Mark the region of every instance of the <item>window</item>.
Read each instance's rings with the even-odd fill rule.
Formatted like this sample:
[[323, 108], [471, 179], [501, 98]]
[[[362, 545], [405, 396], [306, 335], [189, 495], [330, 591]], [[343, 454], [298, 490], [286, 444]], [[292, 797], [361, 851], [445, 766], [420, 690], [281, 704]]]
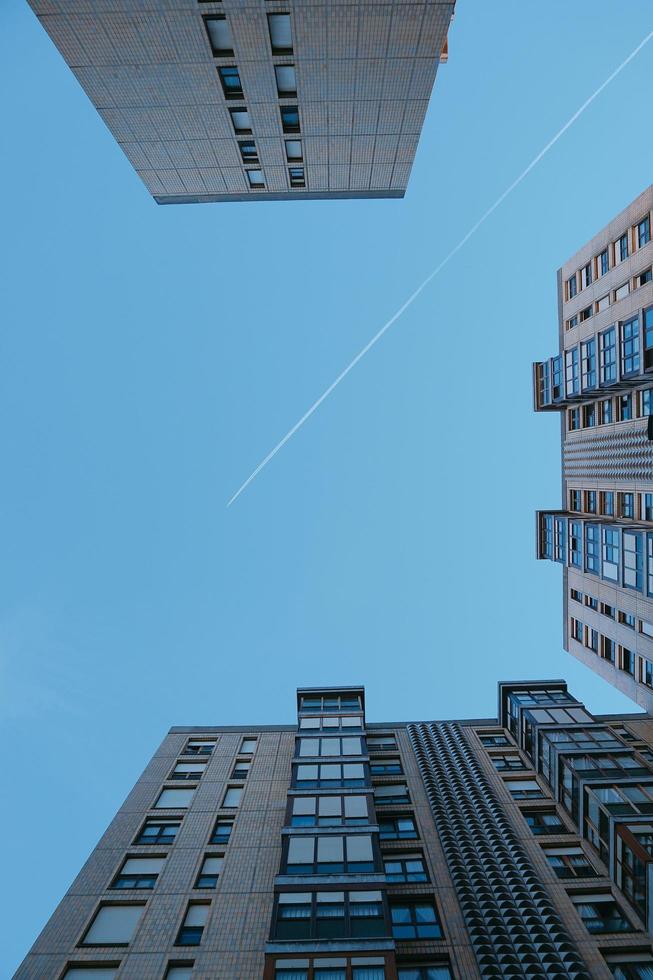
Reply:
[[435, 907], [433, 903], [428, 901], [403, 902], [392, 903], [390, 908], [393, 938], [400, 940], [425, 939], [441, 939], [443, 935]]
[[614, 516], [614, 493], [611, 491], [605, 491], [600, 494], [601, 513], [606, 516]]
[[648, 269], [644, 270], [635, 277], [635, 288], [640, 288], [653, 280], [653, 270], [650, 266]]
[[291, 187], [305, 187], [305, 171], [303, 166], [301, 167], [289, 167], [289, 179]]
[[565, 373], [566, 391], [567, 397], [579, 394], [580, 390], [580, 379], [579, 352], [577, 346], [565, 352]]
[[191, 788], [187, 789], [163, 789], [154, 805], [155, 809], [184, 809], [188, 807], [192, 800], [195, 790]]
[[538, 798], [544, 795], [539, 785], [535, 779], [528, 780], [514, 780], [506, 781], [505, 785], [512, 797], [516, 799]]
[[567, 329], [572, 329], [578, 325], [578, 316], [579, 315], [575, 314], [567, 320]]
[[624, 233], [614, 244], [614, 253], [615, 265], [623, 261], [627, 258], [629, 253], [628, 244], [628, 234]]
[[224, 861], [224, 857], [211, 855], [205, 857], [195, 885], [196, 888], [215, 889]]
[[255, 752], [257, 743], [257, 739], [253, 738], [244, 738], [241, 745], [239, 754], [246, 755], [250, 755]]
[[179, 821], [147, 820], [135, 842], [137, 844], [152, 844], [156, 845], [169, 844], [173, 844], [182, 822]]
[[579, 430], [580, 426], [580, 409], [577, 407], [568, 410], [568, 427], [569, 431]]
[[610, 294], [606, 294], [597, 300], [596, 307], [596, 312], [600, 313], [610, 305]]
[[453, 980], [451, 972], [447, 965], [433, 965], [402, 967], [400, 966], [398, 970], [398, 980]]
[[251, 134], [251, 122], [248, 110], [244, 108], [229, 109], [235, 134]]
[[349, 763], [339, 764], [329, 764], [297, 765], [295, 785], [298, 788], [331, 788], [350, 787], [357, 788], [365, 785], [365, 769], [363, 764], [357, 763]]
[[200, 944], [205, 926], [207, 921], [210, 906], [208, 903], [190, 902], [187, 909], [185, 917], [176, 939], [175, 945], [182, 946], [195, 946]]
[[582, 568], [582, 525], [580, 521], [569, 521], [569, 564], [578, 568]]
[[580, 311], [579, 317], [581, 322], [583, 322], [587, 320], [593, 316], [593, 306], [591, 305]]
[[194, 963], [189, 963], [187, 964], [171, 964], [169, 965], [165, 975], [165, 980], [191, 980]]
[[525, 811], [524, 816], [527, 823], [534, 835], [538, 836], [547, 835], [555, 835], [566, 834], [568, 831], [555, 810], [535, 810], [533, 811]]
[[210, 843], [215, 844], [225, 844], [229, 841], [235, 820], [229, 819], [220, 818], [216, 822]]
[[609, 424], [613, 422], [613, 407], [611, 399], [605, 399], [599, 403], [599, 424]]
[[411, 816], [401, 816], [385, 817], [378, 818], [380, 837], [381, 840], [402, 839], [416, 839], [418, 835], [414, 820]]
[[372, 775], [390, 775], [403, 774], [403, 771], [400, 759], [396, 758], [379, 760], [371, 762], [370, 769]]
[[187, 743], [182, 755], [209, 755], [212, 753], [216, 743], [215, 740], [190, 739]]
[[410, 804], [410, 799], [408, 789], [406, 784], [395, 784], [393, 785], [379, 786], [374, 789], [374, 801], [376, 805], [401, 804]]
[[634, 512], [635, 500], [634, 493], [630, 492], [618, 493], [619, 516], [629, 519], [634, 519]]
[[503, 754], [501, 755], [495, 755], [491, 757], [492, 764], [496, 770], [500, 772], [515, 771], [524, 771], [526, 767], [520, 757], [515, 754]]
[[600, 894], [577, 895], [570, 897], [590, 934], [606, 934], [634, 930], [621, 911], [611, 895], [599, 893]]
[[595, 389], [597, 384], [596, 359], [596, 339], [593, 338], [581, 343], [581, 381], [583, 390]]
[[206, 767], [206, 762], [197, 762], [189, 763], [177, 763], [169, 778], [172, 780], [196, 780], [201, 777]]
[[619, 669], [633, 677], [635, 673], [635, 659], [633, 651], [630, 650], [620, 645], [619, 650]]
[[233, 56], [233, 43], [230, 28], [226, 19], [222, 14], [204, 18], [205, 25], [212, 51], [213, 57]]
[[593, 427], [597, 424], [596, 407], [595, 403], [593, 402], [583, 406], [583, 423], [584, 427]]
[[620, 546], [619, 537], [619, 531], [614, 528], [604, 527], [602, 530], [603, 539], [602, 554], [602, 573], [603, 577], [611, 581], [617, 582], [619, 578]]
[[595, 514], [597, 513], [597, 492], [594, 490], [587, 490], [585, 496], [585, 509], [588, 513]]
[[300, 132], [299, 112], [297, 106], [284, 107], [284, 106], [280, 108], [282, 128], [283, 132], [291, 134]]
[[243, 89], [238, 69], [235, 65], [226, 67], [219, 67], [218, 72], [225, 98], [230, 99], [241, 99], [243, 96]]
[[302, 737], [297, 740], [297, 756], [302, 757], [347, 756], [362, 755], [362, 739], [358, 736], [347, 736], [345, 737], [332, 737], [312, 738]]
[[249, 187], [253, 189], [265, 187], [263, 172], [259, 169], [246, 169], [246, 174], [249, 186]]
[[343, 694], [339, 695], [309, 696], [302, 695], [301, 700], [301, 711], [333, 712], [346, 711], [360, 711], [361, 707], [361, 699], [359, 694], [350, 695]]
[[597, 257], [597, 274], [599, 278], [604, 275], [608, 272], [609, 266], [608, 253], [608, 249], [606, 247]]
[[643, 311], [644, 337], [644, 365], [645, 369], [650, 369], [653, 365], [653, 307], [649, 307]]
[[480, 734], [479, 737], [482, 744], [486, 747], [499, 747], [511, 745], [510, 740], [503, 734], [499, 733], [497, 734]]
[[588, 287], [592, 282], [592, 265], [589, 261], [581, 270], [581, 289]]
[[559, 400], [563, 395], [563, 379], [562, 356], [558, 355], [552, 359], [551, 363], [552, 367], [552, 395], [554, 401]]
[[131, 940], [145, 907], [144, 904], [126, 904], [114, 905], [106, 904], [99, 907], [90, 927], [85, 934], [82, 945], [106, 946], [127, 945]]
[[626, 281], [614, 291], [614, 296], [615, 302], [619, 301], [624, 298], [628, 296], [630, 291], [630, 282]]
[[600, 571], [600, 531], [598, 525], [588, 523], [585, 527], [585, 541], [586, 545], [585, 554], [585, 570], [589, 573], [598, 575]]
[[605, 636], [601, 636], [601, 657], [606, 660], [612, 663], [615, 663], [615, 655], [616, 645], [614, 640]]
[[583, 599], [583, 593], [576, 589], [572, 588], [570, 590], [570, 597], [574, 602], [582, 603]]
[[598, 874], [587, 858], [584, 852], [580, 846], [571, 846], [569, 847], [547, 848], [544, 851], [546, 859], [558, 878], [565, 879], [577, 877], [592, 877]]
[[66, 970], [63, 980], [114, 980], [117, 974], [118, 966], [97, 966], [81, 965], [71, 964]]
[[292, 53], [292, 42], [291, 21], [290, 14], [286, 13], [278, 13], [273, 14], [268, 14], [268, 23], [272, 52], [276, 55]]
[[587, 626], [585, 628], [585, 646], [589, 649], [598, 654], [598, 631], [592, 628]]
[[617, 401], [618, 413], [619, 421], [623, 421], [632, 420], [633, 416], [633, 396], [631, 392], [626, 394], [620, 395]]
[[386, 935], [386, 929], [383, 914], [382, 892], [378, 891], [326, 891], [314, 893], [283, 892], [278, 896], [273, 934], [276, 940], [348, 938], [361, 938]]
[[648, 215], [637, 224], [637, 247], [640, 248], [647, 244], [651, 238], [650, 216]]
[[653, 958], [648, 950], [644, 953], [637, 953], [629, 954], [627, 951], [606, 956], [606, 960], [609, 968], [616, 980], [650, 980], [653, 975]]
[[256, 145], [254, 141], [240, 141], [238, 144], [243, 163], [258, 163], [258, 155]]
[[571, 620], [571, 637], [581, 644], [583, 641], [583, 632], [584, 628], [583, 623], [576, 619], [572, 617]]
[[231, 778], [244, 780], [248, 776], [251, 766], [251, 761], [237, 760], [233, 769]]
[[301, 161], [303, 160], [302, 140], [285, 140], [286, 154], [288, 162]]
[[228, 808], [235, 808], [239, 806], [241, 801], [243, 790], [241, 787], [228, 787], [225, 794], [222, 804], [223, 807]]
[[577, 278], [575, 273], [567, 281], [567, 299], [569, 300], [576, 296], [577, 292]]
[[294, 65], [275, 65], [275, 71], [277, 90], [279, 98], [294, 98], [297, 94], [297, 89], [296, 74]]
[[616, 382], [616, 332], [614, 327], [611, 327], [599, 335], [600, 351], [600, 382], [602, 385]]
[[582, 509], [582, 502], [581, 491], [578, 489], [571, 489], [570, 492], [570, 510], [576, 512], [580, 512]]
[[355, 795], [342, 796], [331, 795], [327, 796], [308, 796], [294, 797], [292, 803], [291, 826], [338, 826], [363, 825], [370, 822], [367, 803], [367, 797]]
[[405, 855], [398, 853], [384, 859], [384, 868], [387, 880], [392, 883], [402, 883], [425, 882], [429, 881], [423, 856], [419, 854], [411, 855]]
[[288, 840], [288, 847], [285, 873], [292, 875], [360, 873], [374, 872], [375, 868], [371, 834], [357, 834], [349, 836], [332, 835], [315, 837], [311, 836], [291, 836]]
[[641, 415], [645, 417], [653, 415], [653, 389], [648, 388], [641, 391]]
[[640, 656], [640, 682], [653, 689], [653, 663], [646, 658]]
[[369, 752], [393, 751], [397, 751], [396, 737], [390, 733], [386, 735], [376, 736], [368, 736], [366, 741]]
[[165, 861], [165, 857], [127, 857], [119, 873], [111, 885], [111, 889], [153, 889]]
[[551, 403], [551, 366], [549, 361], [539, 362], [537, 366], [538, 405], [543, 406]]
[[[643, 586], [644, 565], [642, 535], [623, 530], [623, 583], [625, 588], [641, 591]], [[634, 617], [632, 617], [632, 628], [634, 628]]]
[[639, 350], [639, 322], [638, 317], [633, 317], [626, 321], [622, 325], [622, 374], [625, 376], [634, 374], [638, 372], [640, 367]]

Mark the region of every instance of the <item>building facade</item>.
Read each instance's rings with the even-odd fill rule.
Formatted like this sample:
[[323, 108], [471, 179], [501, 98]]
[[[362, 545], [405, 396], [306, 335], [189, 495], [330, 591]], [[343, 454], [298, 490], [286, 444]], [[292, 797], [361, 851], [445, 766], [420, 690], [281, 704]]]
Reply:
[[534, 397], [536, 410], [560, 413], [562, 456], [562, 507], [537, 514], [537, 556], [560, 563], [563, 569], [564, 648], [650, 712], [653, 708], [653, 250], [651, 239], [653, 190], [651, 186], [578, 252], [558, 272], [559, 347], [556, 355], [534, 365]]
[[146, 4], [139, 0], [29, 0], [32, 8], [157, 203], [191, 203], [237, 200], [348, 197], [403, 197], [406, 188], [438, 65], [447, 55], [447, 35], [456, 0], [330, 3], [299, 0], [158, 0]]
[[172, 728], [15, 975], [16, 980], [362, 980], [444, 980], [493, 977], [617, 978], [624, 980], [651, 978], [653, 967], [651, 886], [653, 881], [653, 721], [649, 716], [595, 717], [569, 694], [563, 681], [500, 683], [497, 718], [437, 723], [371, 723], [366, 720], [364, 688], [300, 689], [297, 693], [298, 720], [295, 726]]

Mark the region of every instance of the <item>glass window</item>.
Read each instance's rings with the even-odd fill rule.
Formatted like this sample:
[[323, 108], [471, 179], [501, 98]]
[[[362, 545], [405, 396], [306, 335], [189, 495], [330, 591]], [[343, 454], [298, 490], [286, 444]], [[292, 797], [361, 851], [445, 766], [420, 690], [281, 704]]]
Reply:
[[278, 95], [281, 98], [294, 98], [297, 94], [297, 87], [295, 65], [275, 65], [275, 72]]
[[268, 22], [271, 45], [273, 54], [285, 54], [292, 53], [292, 43], [291, 20], [289, 13], [277, 13], [273, 14], [268, 14]]
[[171, 789], [163, 789], [154, 805], [154, 808], [179, 809], [184, 809], [190, 806], [195, 790], [194, 788], [184, 789]]
[[136, 844], [151, 844], [158, 845], [174, 843], [178, 830], [181, 825], [180, 821], [147, 820], [135, 842]]
[[261, 188], [265, 186], [263, 172], [259, 169], [248, 169], [246, 172], [248, 183], [250, 188]]
[[601, 513], [606, 516], [614, 516], [614, 493], [611, 491], [605, 491], [600, 494]]
[[619, 301], [629, 295], [630, 289], [630, 282], [626, 281], [614, 291], [614, 295], [615, 301]]
[[430, 966], [423, 966], [399, 967], [398, 972], [398, 980], [452, 980], [452, 974], [448, 966], [444, 965], [432, 965]]
[[625, 917], [612, 897], [600, 894], [601, 895], [572, 896], [572, 900], [576, 907], [588, 931], [593, 934], [606, 934], [633, 930], [632, 926]]
[[569, 410], [568, 415], [568, 427], [569, 431], [579, 430], [580, 426], [580, 409], [576, 407]]
[[544, 795], [539, 785], [536, 780], [531, 779], [529, 780], [512, 780], [505, 783], [506, 787], [513, 798], [517, 799], [538, 798]]
[[284, 133], [300, 133], [299, 111], [297, 106], [282, 106], [280, 110], [282, 129]]
[[586, 545], [585, 552], [585, 570], [589, 573], [598, 575], [600, 571], [600, 531], [598, 525], [590, 524], [585, 525], [585, 541]]
[[216, 821], [216, 822], [211, 839], [211, 843], [216, 844], [224, 844], [228, 842], [234, 825], [234, 820], [221, 818]]
[[384, 860], [384, 869], [388, 882], [399, 883], [428, 882], [428, 876], [424, 860], [422, 855], [405, 855], [399, 853], [387, 856]]
[[153, 889], [165, 861], [164, 857], [131, 857], [126, 859], [118, 875], [111, 885], [112, 889]]
[[650, 216], [648, 215], [640, 221], [637, 226], [638, 249], [642, 247], [650, 241], [651, 237]]
[[171, 964], [168, 968], [165, 975], [165, 980], [191, 980], [194, 965], [190, 964], [179, 965], [175, 964]]
[[610, 959], [608, 966], [616, 980], [653, 980], [653, 959], [647, 954], [639, 955], [637, 959], [629, 957], [628, 954], [619, 954], [615, 957]]
[[624, 233], [617, 241], [615, 244], [615, 264], [623, 261], [627, 258], [629, 253], [628, 240], [628, 234]]
[[653, 305], [644, 310], [643, 315], [644, 337], [644, 365], [645, 369], [650, 369], [653, 365]]
[[394, 785], [380, 786], [376, 787], [374, 791], [374, 801], [376, 805], [401, 804], [405, 804], [410, 803], [410, 799], [407, 786], [406, 784], [392, 784]]
[[408, 816], [396, 816], [392, 817], [380, 817], [378, 821], [381, 840], [400, 839], [416, 839], [418, 835], [413, 817]]
[[244, 133], [251, 134], [251, 122], [248, 110], [244, 108], [240, 108], [236, 109], [229, 109], [235, 134]]
[[290, 836], [288, 843], [286, 873], [295, 875], [365, 873], [374, 871], [374, 863], [371, 834], [357, 834], [350, 836], [331, 835], [327, 836]]
[[84, 937], [82, 945], [127, 945], [131, 940], [145, 907], [143, 904], [122, 904], [118, 905], [102, 905], [97, 912], [90, 927]]
[[587, 288], [592, 282], [592, 266], [591, 262], [585, 265], [581, 270], [581, 289]]
[[257, 743], [257, 739], [253, 738], [244, 738], [241, 745], [239, 754], [245, 755], [249, 755], [255, 752]]
[[190, 902], [184, 920], [176, 939], [175, 945], [184, 946], [194, 946], [200, 944], [202, 936], [208, 917], [210, 907], [208, 903]]
[[204, 858], [200, 873], [196, 882], [196, 888], [215, 889], [224, 863], [224, 857], [220, 855], [209, 855]]
[[190, 739], [185, 746], [183, 754], [186, 755], [211, 755], [216, 743], [215, 740], [194, 739]]
[[579, 521], [569, 521], [569, 564], [575, 567], [582, 568], [582, 523]]
[[585, 390], [596, 388], [597, 382], [596, 359], [596, 339], [592, 338], [581, 343], [582, 389]]
[[302, 143], [301, 140], [288, 140], [285, 142], [287, 159], [289, 162], [296, 161], [301, 161], [303, 157]]
[[567, 397], [579, 394], [580, 390], [580, 377], [579, 354], [578, 348], [575, 347], [565, 352], [565, 371], [566, 391]]
[[582, 509], [582, 495], [580, 489], [571, 489], [570, 492], [570, 510], [576, 512], [580, 512]]
[[609, 268], [608, 249], [606, 248], [598, 255], [597, 260], [597, 272], [599, 277], [606, 274]]
[[600, 380], [601, 384], [610, 384], [616, 382], [616, 332], [614, 327], [611, 327], [599, 335], [600, 347]]
[[204, 18], [206, 28], [213, 55], [217, 57], [233, 55], [233, 43], [229, 25], [223, 14]]
[[254, 141], [240, 141], [238, 144], [240, 150], [242, 161], [245, 163], [258, 163], [258, 155], [256, 145]]
[[633, 317], [626, 321], [622, 325], [622, 374], [625, 376], [639, 372], [640, 363], [639, 354], [639, 322], [638, 317]]
[[547, 860], [557, 877], [563, 879], [578, 877], [592, 877], [598, 874], [591, 864], [580, 846], [546, 848], [544, 852]]
[[641, 391], [641, 412], [642, 416], [647, 417], [653, 415], [653, 389], [648, 388]]
[[198, 762], [189, 763], [177, 763], [169, 778], [172, 780], [196, 780], [201, 777], [206, 767], [206, 762]]
[[403, 940], [420, 939], [442, 939], [442, 931], [434, 904], [428, 901], [402, 902], [392, 903], [390, 908], [392, 925], [392, 934], [395, 939]]
[[556, 835], [568, 833], [567, 829], [564, 825], [557, 813], [553, 810], [538, 810], [524, 813], [525, 820], [533, 833], [538, 836], [545, 835]]
[[570, 299], [577, 295], [577, 278], [575, 273], [567, 281], [567, 298]]
[[229, 787], [227, 789], [222, 803], [223, 807], [231, 808], [235, 808], [239, 806], [241, 801], [243, 791], [241, 787]]
[[238, 68], [234, 66], [219, 67], [218, 71], [224, 95], [227, 99], [242, 98], [243, 94], [243, 90]]
[[624, 587], [641, 591], [643, 586], [644, 559], [642, 538], [641, 534], [623, 531], [623, 575]]
[[619, 578], [620, 550], [619, 532], [617, 528], [603, 527], [602, 564], [602, 573], [603, 577], [611, 581], [617, 582]]
[[562, 356], [558, 355], [551, 360], [552, 370], [552, 392], [553, 400], [559, 400], [563, 395], [563, 375]]

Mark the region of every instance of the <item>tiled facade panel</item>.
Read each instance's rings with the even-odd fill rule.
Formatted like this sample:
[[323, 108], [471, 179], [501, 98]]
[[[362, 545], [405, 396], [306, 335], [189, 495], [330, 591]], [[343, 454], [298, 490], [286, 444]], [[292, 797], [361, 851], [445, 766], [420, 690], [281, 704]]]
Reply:
[[[456, 0], [338, 2], [225, 0], [213, 3], [190, 0], [30, 0], [31, 6], [148, 189], [160, 203], [237, 199], [330, 196], [403, 196], [434, 80]], [[265, 188], [250, 189], [228, 109], [246, 105], [252, 122], [252, 135], [239, 138], [255, 140], [260, 163], [248, 165], [263, 171]], [[291, 187], [279, 106], [298, 105], [301, 133], [286, 135], [304, 141], [304, 186]], [[233, 40], [233, 57], [213, 57], [202, 17], [225, 13]], [[272, 55], [266, 14], [276, 12], [291, 13], [293, 53]], [[225, 100], [216, 68], [237, 65], [243, 89], [242, 99]], [[298, 97], [279, 97], [273, 65], [295, 64]], [[365, 152], [354, 144], [357, 135], [369, 138]], [[309, 140], [332, 136], [309, 149]]]

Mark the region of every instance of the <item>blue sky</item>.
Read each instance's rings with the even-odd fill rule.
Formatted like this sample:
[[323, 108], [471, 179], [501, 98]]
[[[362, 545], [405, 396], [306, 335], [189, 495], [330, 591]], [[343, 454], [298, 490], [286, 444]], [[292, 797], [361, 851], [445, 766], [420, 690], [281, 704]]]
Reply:
[[11, 974], [170, 725], [292, 721], [294, 686], [310, 683], [366, 683], [372, 720], [494, 714], [497, 680], [560, 675], [597, 712], [633, 707], [562, 651], [560, 569], [534, 560], [534, 510], [560, 502], [558, 420], [531, 413], [530, 362], [551, 353], [556, 343], [555, 271], [561, 263], [652, 181], [653, 131], [648, 122], [653, 43], [612, 84], [231, 508], [225, 502], [273, 445], [584, 100], [653, 27], [650, 0], [525, 3], [515, 0], [460, 0], [450, 36], [450, 63], [440, 71], [405, 200], [156, 207], [23, 0], [0, 4], [1, 173], [3, 189], [0, 300], [0, 413], [2, 548], [0, 567], [0, 708], [8, 806], [2, 810], [3, 840], [12, 842], [3, 870], [14, 887], [0, 959], [0, 976]]

